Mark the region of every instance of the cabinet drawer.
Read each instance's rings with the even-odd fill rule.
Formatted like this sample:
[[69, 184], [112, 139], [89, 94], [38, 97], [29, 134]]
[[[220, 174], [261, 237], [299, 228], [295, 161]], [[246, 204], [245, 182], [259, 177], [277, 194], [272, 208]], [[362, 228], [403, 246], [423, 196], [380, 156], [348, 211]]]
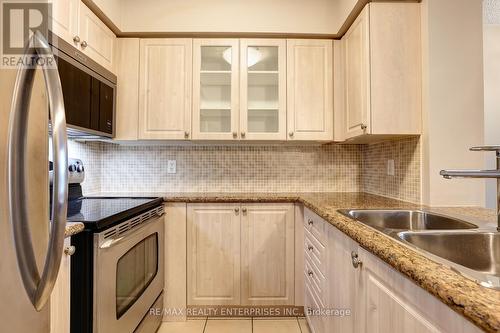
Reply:
[[321, 244], [326, 245], [326, 222], [321, 218], [317, 215], [308, 209], [306, 207], [304, 210], [304, 217], [305, 229], [311, 233]]
[[326, 273], [326, 254], [327, 252], [325, 247], [314, 237], [306, 230], [304, 232], [304, 250], [306, 254], [314, 263], [319, 269], [324, 276]]
[[305, 296], [305, 311], [307, 320], [311, 329], [312, 333], [326, 333], [325, 326], [326, 328], [325, 321], [318, 313], [322, 308], [318, 303], [316, 296], [312, 290], [306, 285]]
[[327, 292], [326, 283], [326, 279], [323, 274], [319, 272], [316, 266], [310, 262], [306, 256], [305, 267], [305, 273], [304, 271], [305, 277], [306, 285], [309, 285], [316, 295], [317, 301], [320, 305], [326, 304], [326, 298]]

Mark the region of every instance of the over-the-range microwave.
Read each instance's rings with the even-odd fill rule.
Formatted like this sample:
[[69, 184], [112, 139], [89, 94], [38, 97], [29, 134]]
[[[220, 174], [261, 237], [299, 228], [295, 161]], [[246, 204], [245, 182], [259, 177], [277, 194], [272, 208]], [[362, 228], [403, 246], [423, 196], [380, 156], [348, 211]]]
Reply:
[[51, 34], [49, 42], [56, 58], [62, 87], [66, 116], [69, 137], [82, 138], [113, 138], [115, 131], [115, 109], [117, 76], [112, 73], [54, 34]]

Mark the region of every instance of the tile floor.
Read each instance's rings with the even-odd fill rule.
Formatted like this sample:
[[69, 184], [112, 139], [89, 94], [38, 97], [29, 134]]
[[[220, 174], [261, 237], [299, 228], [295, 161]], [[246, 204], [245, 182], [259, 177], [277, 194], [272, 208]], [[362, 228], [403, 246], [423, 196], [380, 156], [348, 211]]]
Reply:
[[306, 320], [303, 318], [288, 317], [284, 318], [255, 318], [202, 318], [190, 319], [184, 322], [166, 322], [162, 324], [157, 333], [310, 333]]

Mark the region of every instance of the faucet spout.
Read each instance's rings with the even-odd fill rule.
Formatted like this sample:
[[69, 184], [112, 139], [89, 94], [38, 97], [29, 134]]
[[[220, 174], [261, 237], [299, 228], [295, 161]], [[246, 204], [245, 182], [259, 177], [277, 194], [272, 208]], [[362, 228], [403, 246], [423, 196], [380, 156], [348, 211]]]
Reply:
[[441, 170], [440, 175], [447, 179], [458, 178], [500, 178], [500, 170]]
[[492, 151], [496, 152], [497, 168], [496, 170], [441, 170], [440, 175], [446, 179], [459, 178], [482, 178], [497, 179], [497, 221], [498, 225], [496, 230], [500, 232], [500, 145], [492, 145], [488, 146], [483, 146], [473, 147], [469, 150], [474, 151]]

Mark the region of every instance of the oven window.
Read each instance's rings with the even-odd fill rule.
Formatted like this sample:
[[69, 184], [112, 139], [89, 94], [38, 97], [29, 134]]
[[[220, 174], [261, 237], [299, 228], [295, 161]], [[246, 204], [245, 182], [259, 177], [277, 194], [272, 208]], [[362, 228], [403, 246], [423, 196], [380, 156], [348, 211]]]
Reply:
[[158, 234], [156, 233], [149, 236], [137, 244], [119, 259], [117, 264], [116, 285], [116, 313], [118, 319], [137, 301], [152, 281], [156, 275], [158, 270]]

